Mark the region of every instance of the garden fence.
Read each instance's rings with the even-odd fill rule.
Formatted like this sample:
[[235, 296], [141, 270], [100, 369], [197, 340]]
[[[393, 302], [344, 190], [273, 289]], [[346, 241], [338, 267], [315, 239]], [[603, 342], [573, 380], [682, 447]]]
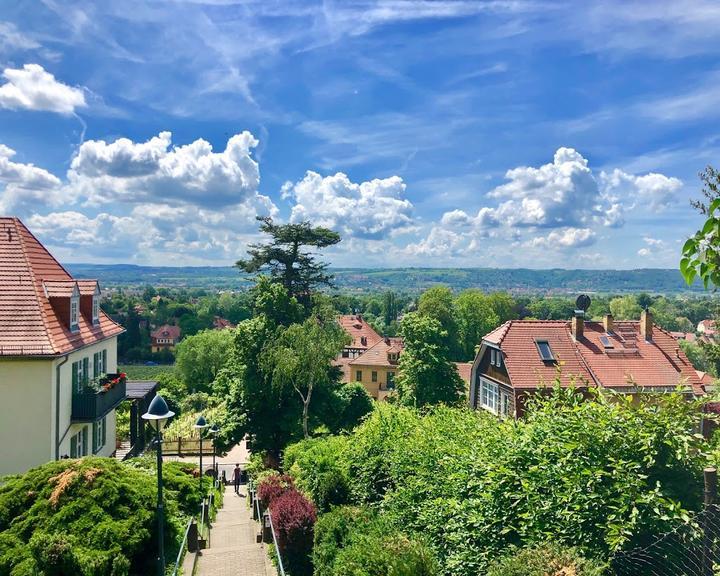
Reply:
[[690, 521], [663, 535], [647, 546], [617, 553], [611, 560], [611, 568], [615, 576], [712, 576], [720, 573], [720, 507], [715, 502], [717, 491], [716, 469], [705, 469], [705, 505], [702, 511], [692, 516]]

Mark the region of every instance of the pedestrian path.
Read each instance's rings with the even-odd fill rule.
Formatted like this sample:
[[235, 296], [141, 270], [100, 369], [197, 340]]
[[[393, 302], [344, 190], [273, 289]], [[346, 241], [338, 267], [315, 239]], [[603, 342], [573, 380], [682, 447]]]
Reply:
[[240, 496], [235, 494], [233, 486], [226, 486], [224, 496], [223, 507], [218, 511], [216, 519], [212, 526], [210, 538], [210, 547], [202, 551], [198, 558], [198, 567], [196, 572], [197, 576], [277, 576], [277, 572], [268, 556], [265, 545], [256, 543], [256, 536], [260, 529], [259, 524], [252, 519], [251, 511], [247, 504], [246, 487], [241, 487]]

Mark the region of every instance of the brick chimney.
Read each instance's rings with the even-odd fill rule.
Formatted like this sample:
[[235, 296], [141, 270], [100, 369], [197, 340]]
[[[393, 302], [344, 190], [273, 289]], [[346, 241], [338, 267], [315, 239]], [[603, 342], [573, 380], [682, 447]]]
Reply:
[[652, 341], [653, 333], [653, 322], [652, 315], [646, 307], [641, 313], [640, 320], [640, 332], [644, 340], [648, 341]]
[[604, 317], [603, 321], [604, 329], [606, 333], [612, 333], [614, 330], [614, 319], [612, 315], [613, 314], [606, 314]]
[[573, 316], [571, 324], [572, 330], [572, 335], [575, 341], [582, 339], [584, 334], [584, 310], [575, 310], [574, 316]]

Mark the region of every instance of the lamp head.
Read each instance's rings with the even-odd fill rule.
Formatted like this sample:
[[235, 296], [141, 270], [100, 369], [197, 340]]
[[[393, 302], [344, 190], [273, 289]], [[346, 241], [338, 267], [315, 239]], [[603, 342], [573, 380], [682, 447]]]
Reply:
[[194, 425], [194, 428], [201, 430], [207, 427], [208, 427], [208, 425], [203, 415], [200, 415]]
[[210, 427], [209, 432], [214, 436], [215, 436], [219, 433], [219, 429], [216, 424], [214, 424]]
[[169, 410], [166, 402], [161, 395], [156, 395], [151, 402], [146, 413], [141, 416], [144, 420], [148, 421], [149, 425], [158, 432], [162, 431], [167, 422], [175, 413]]

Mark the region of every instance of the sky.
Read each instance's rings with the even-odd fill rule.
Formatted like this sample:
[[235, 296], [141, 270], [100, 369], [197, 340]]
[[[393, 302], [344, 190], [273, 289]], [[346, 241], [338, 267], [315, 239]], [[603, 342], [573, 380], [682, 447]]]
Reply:
[[677, 267], [681, 244], [702, 222], [688, 202], [701, 194], [698, 173], [708, 164], [718, 165], [720, 146], [720, 3], [702, 0], [604, 1], [486, 0], [142, 0], [104, 1], [14, 0], [0, 10], [0, 215], [19, 216], [61, 261], [169, 265], [224, 265], [234, 263], [258, 237], [256, 216], [271, 216], [279, 222], [309, 221], [338, 230], [344, 239], [325, 256], [336, 267], [429, 267], [636, 268]]

